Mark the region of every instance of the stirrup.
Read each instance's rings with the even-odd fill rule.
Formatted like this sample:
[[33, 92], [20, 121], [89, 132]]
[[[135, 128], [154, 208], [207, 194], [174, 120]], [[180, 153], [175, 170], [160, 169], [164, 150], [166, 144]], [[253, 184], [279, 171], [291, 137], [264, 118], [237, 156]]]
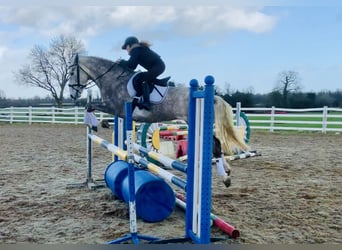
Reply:
[[138, 107], [140, 110], [141, 108], [140, 104], [141, 106], [141, 101], [140, 97], [135, 96], [132, 101], [132, 112], [134, 111], [135, 107]]

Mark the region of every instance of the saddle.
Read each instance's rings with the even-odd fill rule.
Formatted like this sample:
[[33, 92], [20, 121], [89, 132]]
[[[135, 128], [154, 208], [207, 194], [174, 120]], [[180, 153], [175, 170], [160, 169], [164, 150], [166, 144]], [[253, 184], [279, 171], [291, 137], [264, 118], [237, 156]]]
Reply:
[[[150, 95], [150, 102], [154, 104], [158, 104], [162, 103], [167, 94], [168, 90], [169, 87], [168, 82], [171, 77], [167, 77], [160, 79], [156, 79], [151, 90]], [[141, 71], [137, 71], [129, 80], [127, 84], [127, 90], [130, 97], [134, 98], [134, 102], [138, 102], [140, 101], [142, 97], [141, 96], [137, 96], [137, 92], [134, 87], [133, 83], [135, 78], [141, 73]]]
[[169, 81], [171, 77], [170, 76], [160, 79], [156, 79], [154, 82], [155, 85], [162, 86], [168, 86], [168, 81]]

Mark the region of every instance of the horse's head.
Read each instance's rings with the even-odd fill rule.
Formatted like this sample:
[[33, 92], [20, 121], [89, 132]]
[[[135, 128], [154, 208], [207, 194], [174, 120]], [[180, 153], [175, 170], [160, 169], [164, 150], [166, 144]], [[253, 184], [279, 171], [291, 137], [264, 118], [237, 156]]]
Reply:
[[79, 57], [77, 53], [73, 58], [71, 63], [69, 67], [69, 76], [70, 74], [69, 82], [68, 86], [69, 86], [70, 97], [75, 100], [77, 100], [81, 95], [83, 91], [86, 87], [88, 83], [89, 79], [89, 75], [85, 73], [85, 72], [81, 67], [79, 61]]
[[[75, 100], [81, 97], [82, 92], [85, 88], [89, 88], [96, 85], [101, 89], [101, 82], [107, 83], [114, 86], [114, 89], [123, 82], [126, 84], [130, 76], [134, 74], [134, 72], [125, 68], [117, 63], [106, 59], [96, 57], [86, 56], [79, 56], [77, 53], [72, 59], [69, 68], [69, 87], [70, 97]], [[116, 85], [113, 85], [113, 79], [115, 80]]]

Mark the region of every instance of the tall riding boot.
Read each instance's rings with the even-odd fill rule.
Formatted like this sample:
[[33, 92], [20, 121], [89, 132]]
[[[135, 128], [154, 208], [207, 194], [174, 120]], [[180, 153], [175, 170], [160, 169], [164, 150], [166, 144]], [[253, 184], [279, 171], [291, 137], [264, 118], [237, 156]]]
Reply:
[[150, 98], [150, 88], [148, 82], [143, 82], [142, 85], [143, 99], [143, 103], [141, 103], [142, 108], [143, 108], [149, 111], [151, 109]]

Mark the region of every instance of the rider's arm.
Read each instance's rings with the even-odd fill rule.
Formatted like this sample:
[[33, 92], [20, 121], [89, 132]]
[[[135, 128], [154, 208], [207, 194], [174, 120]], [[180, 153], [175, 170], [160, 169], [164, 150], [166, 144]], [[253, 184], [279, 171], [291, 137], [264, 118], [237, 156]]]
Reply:
[[137, 48], [133, 49], [132, 49], [129, 60], [122, 60], [121, 59], [120, 64], [130, 69], [135, 70], [139, 63], [139, 49]]

